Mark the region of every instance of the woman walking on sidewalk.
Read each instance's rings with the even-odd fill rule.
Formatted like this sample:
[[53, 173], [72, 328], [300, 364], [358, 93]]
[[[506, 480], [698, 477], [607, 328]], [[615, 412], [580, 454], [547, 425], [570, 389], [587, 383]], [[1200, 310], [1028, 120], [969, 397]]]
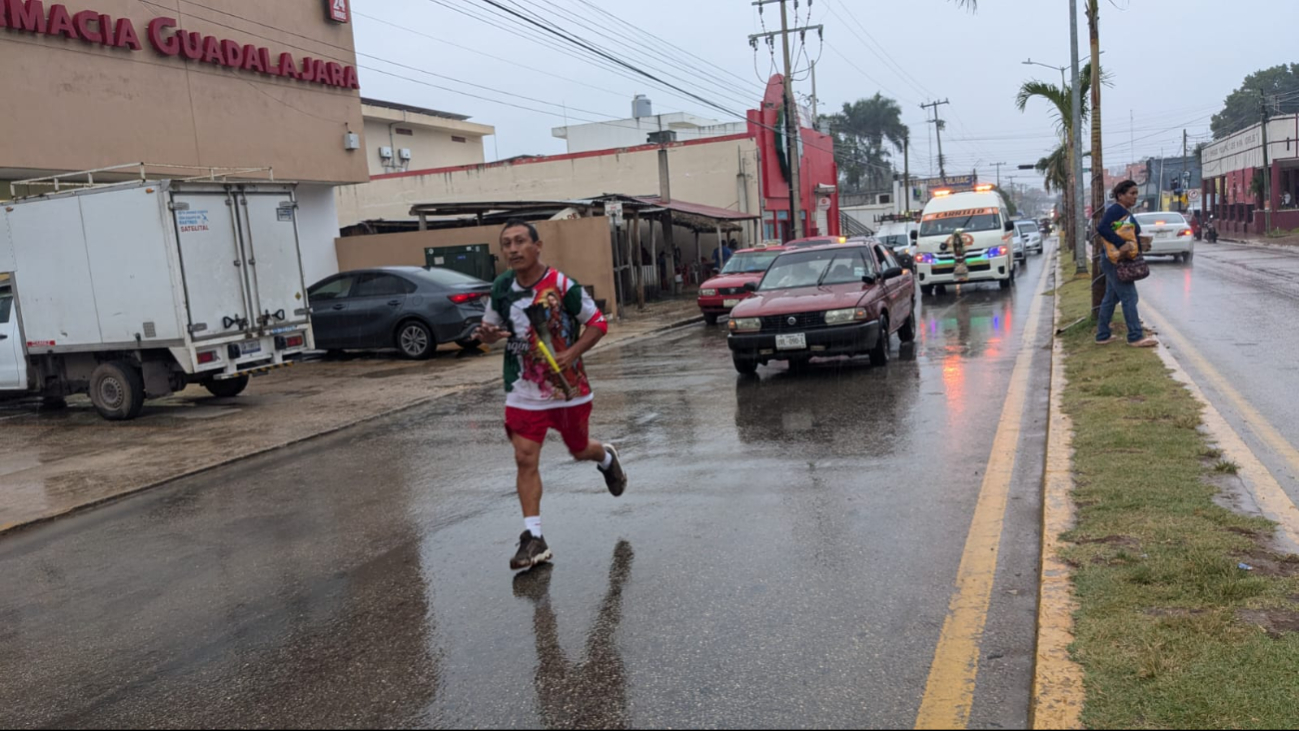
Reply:
[[[1105, 254], [1100, 258], [1101, 269], [1106, 281], [1106, 291], [1099, 310], [1096, 343], [1102, 345], [1111, 343], [1116, 340], [1111, 331], [1111, 323], [1117, 305], [1122, 304], [1123, 314], [1127, 328], [1127, 343], [1134, 347], [1155, 347], [1159, 341], [1144, 335], [1137, 307], [1139, 299], [1135, 283], [1120, 280], [1117, 266]], [[1138, 197], [1138, 186], [1133, 180], [1125, 180], [1115, 187], [1112, 194], [1116, 202], [1109, 206], [1097, 228], [1097, 234], [1106, 242], [1121, 250], [1125, 246], [1140, 248], [1141, 231], [1140, 225], [1131, 214]], [[1136, 242], [1124, 240], [1115, 229], [1127, 220], [1135, 227]]]

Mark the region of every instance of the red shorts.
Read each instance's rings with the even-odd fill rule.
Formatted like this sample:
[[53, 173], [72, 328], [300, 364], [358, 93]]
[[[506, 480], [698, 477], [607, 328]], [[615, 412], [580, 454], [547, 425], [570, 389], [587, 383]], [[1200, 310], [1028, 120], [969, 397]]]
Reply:
[[571, 454], [577, 454], [585, 450], [589, 443], [589, 418], [592, 411], [592, 401], [581, 405], [536, 411], [516, 408], [507, 406], [505, 414], [505, 431], [511, 438], [516, 435], [539, 444], [544, 443], [549, 428], [558, 431]]

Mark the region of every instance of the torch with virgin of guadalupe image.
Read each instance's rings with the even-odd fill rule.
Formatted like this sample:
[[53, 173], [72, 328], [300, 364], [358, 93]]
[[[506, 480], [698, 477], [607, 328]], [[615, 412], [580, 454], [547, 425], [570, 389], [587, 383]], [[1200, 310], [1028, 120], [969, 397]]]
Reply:
[[578, 395], [575, 388], [565, 377], [554, 356], [555, 350], [548, 325], [546, 308], [545, 304], [534, 304], [523, 309], [536, 335], [536, 350], [550, 367], [553, 375], [551, 382], [557, 382], [564, 394], [566, 401], [571, 400]]
[[955, 260], [953, 275], [957, 282], [964, 282], [968, 280], [969, 272], [965, 257], [967, 243], [963, 229], [957, 228], [947, 241], [942, 244], [941, 249], [946, 250], [950, 248]]

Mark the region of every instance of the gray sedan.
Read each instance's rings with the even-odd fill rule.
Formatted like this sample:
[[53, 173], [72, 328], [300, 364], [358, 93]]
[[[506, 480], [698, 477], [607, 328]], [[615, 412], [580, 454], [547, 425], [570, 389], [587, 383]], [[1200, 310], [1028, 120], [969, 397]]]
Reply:
[[344, 272], [322, 280], [308, 289], [316, 347], [325, 350], [396, 348], [402, 356], [411, 359], [425, 359], [432, 356], [440, 343], [454, 342], [466, 349], [479, 346], [472, 334], [484, 315], [490, 297], [491, 283], [449, 269], [409, 267], [386, 267]]

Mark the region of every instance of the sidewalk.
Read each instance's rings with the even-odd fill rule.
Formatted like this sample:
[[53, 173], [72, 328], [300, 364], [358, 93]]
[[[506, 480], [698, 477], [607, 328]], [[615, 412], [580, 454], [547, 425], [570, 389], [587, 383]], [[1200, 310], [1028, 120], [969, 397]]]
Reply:
[[[218, 400], [197, 386], [168, 398], [147, 402], [143, 416], [135, 421], [117, 424], [102, 421], [85, 397], [70, 399], [67, 411], [39, 412], [34, 401], [0, 402], [0, 532], [65, 513], [400, 411], [500, 380], [502, 343], [485, 353], [464, 353], [454, 346], [443, 346], [436, 357], [426, 362], [401, 361], [393, 354], [354, 354], [343, 358], [308, 362], [255, 379], [242, 397]], [[701, 319], [693, 298], [649, 304], [639, 313], [633, 306], [624, 320], [611, 322], [609, 335], [591, 352], [595, 353]]]

